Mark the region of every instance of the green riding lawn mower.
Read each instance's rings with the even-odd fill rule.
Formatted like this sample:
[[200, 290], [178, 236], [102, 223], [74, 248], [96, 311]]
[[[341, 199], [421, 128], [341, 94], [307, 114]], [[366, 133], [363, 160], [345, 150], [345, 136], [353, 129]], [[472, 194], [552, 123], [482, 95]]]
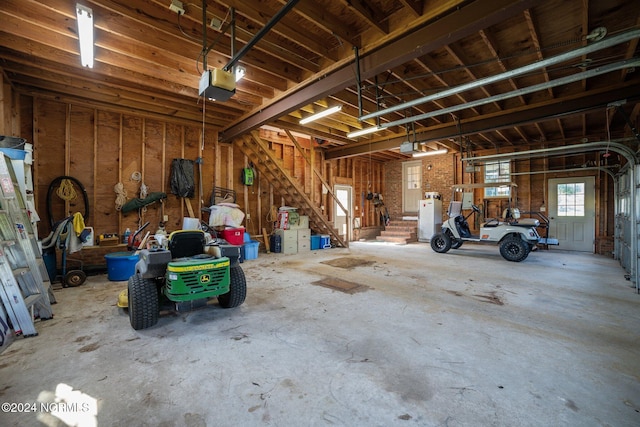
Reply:
[[216, 298], [221, 308], [232, 308], [240, 306], [246, 299], [246, 280], [239, 261], [240, 255], [240, 246], [232, 245], [220, 238], [207, 245], [204, 232], [200, 230], [179, 230], [170, 234], [168, 241], [168, 249], [141, 249], [139, 259], [135, 267], [135, 274], [129, 277], [126, 303], [119, 300], [119, 306], [127, 306], [131, 326], [137, 331], [157, 324], [161, 309], [166, 306], [179, 312], [192, 310], [206, 305], [212, 298]]

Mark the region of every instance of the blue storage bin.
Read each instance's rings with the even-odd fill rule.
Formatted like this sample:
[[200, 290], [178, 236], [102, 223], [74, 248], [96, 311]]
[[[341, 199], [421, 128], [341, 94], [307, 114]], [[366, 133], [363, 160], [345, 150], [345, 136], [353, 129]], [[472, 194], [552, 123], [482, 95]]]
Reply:
[[244, 244], [245, 260], [258, 259], [258, 255], [259, 241], [250, 240], [250, 241]]
[[250, 242], [252, 241], [249, 233], [245, 232], [244, 235], [243, 242], [246, 243]]
[[105, 257], [107, 264], [108, 280], [113, 281], [125, 281], [135, 274], [135, 266], [140, 256], [134, 252], [113, 252], [115, 253], [106, 254]]
[[320, 248], [322, 249], [326, 249], [331, 248], [330, 236], [328, 235], [321, 235], [320, 238]]
[[310, 238], [311, 238], [311, 242], [310, 249], [312, 250], [316, 250], [321, 249], [320, 242], [321, 244], [321, 236], [319, 235], [311, 235]]

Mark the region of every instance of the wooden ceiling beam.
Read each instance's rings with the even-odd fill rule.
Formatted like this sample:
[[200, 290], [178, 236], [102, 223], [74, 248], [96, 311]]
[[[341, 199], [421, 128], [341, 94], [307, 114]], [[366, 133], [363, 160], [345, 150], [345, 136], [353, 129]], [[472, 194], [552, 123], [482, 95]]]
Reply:
[[[537, 0], [477, 0], [411, 33], [374, 51], [364, 53], [360, 58], [361, 78], [366, 79], [374, 76], [387, 69], [392, 68], [465, 37], [520, 13], [534, 5]], [[316, 99], [325, 97], [355, 83], [355, 78], [351, 64], [327, 73], [322, 79], [312, 81], [284, 97], [261, 107], [225, 129], [221, 136], [221, 141], [229, 141], [261, 125], [284, 115]]]
[[293, 123], [283, 119], [281, 120], [276, 120], [270, 124], [274, 126], [287, 129], [291, 131], [297, 132], [308, 135], [311, 137], [316, 137], [328, 141], [332, 142], [338, 145], [346, 145], [354, 142], [343, 135], [337, 135], [314, 129], [309, 128], [304, 126], [297, 123]]
[[[633, 57], [638, 46], [639, 40], [638, 38], [631, 40], [628, 44], [625, 54], [625, 59], [629, 59]], [[625, 67], [622, 71], [622, 77], [623, 82], [627, 77], [628, 72], [629, 74], [630, 69]], [[636, 27], [640, 27], [640, 14], [638, 14], [636, 21]]]
[[389, 34], [389, 23], [386, 16], [383, 16], [379, 9], [375, 7], [373, 7], [365, 1], [359, 0], [342, 0], [345, 4], [363, 19], [367, 21], [369, 25], [379, 30], [384, 34]]
[[[502, 72], [507, 72], [508, 70], [500, 56], [498, 51], [497, 42], [491, 33], [489, 29], [484, 29], [479, 32], [480, 35], [492, 56], [497, 59], [497, 63]], [[508, 81], [510, 85], [513, 90], [518, 90], [519, 88], [516, 84], [513, 78], [509, 78]], [[522, 105], [526, 105], [526, 101], [525, 101], [523, 96], [520, 95], [516, 97]]]
[[[175, 109], [167, 112], [163, 110], [163, 112], [144, 110], [139, 109], [134, 106], [109, 104], [84, 97], [80, 98], [62, 93], [55, 92], [16, 85], [16, 90], [20, 93], [36, 98], [40, 98], [70, 104], [95, 108], [116, 113], [122, 113], [136, 115], [143, 117], [150, 117], [164, 121], [173, 121], [184, 124], [185, 120], [202, 125], [202, 114], [192, 114], [186, 111]], [[211, 122], [207, 119], [206, 125], [215, 127], [216, 131], [220, 129], [220, 122], [215, 119]]]
[[424, 0], [400, 0], [404, 7], [408, 10], [412, 12], [416, 17], [418, 17], [422, 15], [424, 6], [423, 1]]
[[[282, 45], [282, 40], [286, 38], [273, 31], [269, 31], [261, 37], [261, 42], [256, 44], [252, 49], [263, 52], [268, 56], [279, 59], [303, 70], [307, 70], [311, 72], [318, 72], [321, 68], [319, 63], [307, 59], [300, 53], [306, 50], [303, 44], [297, 44], [298, 52], [294, 52]], [[208, 5], [206, 26], [209, 42], [216, 40], [215, 46], [225, 49], [225, 52], [230, 52], [231, 42], [229, 23], [228, 8], [217, 3]], [[200, 2], [187, 3], [185, 14], [180, 17], [180, 25], [182, 30], [201, 44], [202, 40], [202, 8]], [[241, 14], [236, 12], [235, 28], [236, 32], [236, 41], [245, 44], [255, 36], [256, 28], [253, 24], [253, 20]], [[214, 16], [222, 21], [226, 20], [221, 30], [215, 30], [209, 24]], [[168, 8], [167, 0], [151, 0], [163, 7]], [[243, 46], [236, 44], [236, 52]], [[213, 7], [218, 7], [217, 13], [212, 11]], [[267, 22], [264, 20], [257, 25], [263, 25]], [[221, 35], [222, 30], [226, 29], [225, 34]], [[298, 39], [287, 39], [295, 42]], [[218, 9], [228, 9], [220, 11]]]
[[[461, 50], [452, 44], [445, 46], [446, 50], [470, 78], [471, 81], [480, 79], [470, 68], [466, 66], [469, 62]], [[486, 86], [480, 86], [478, 89], [484, 93], [487, 98], [493, 96], [488, 90]], [[496, 108], [499, 111], [503, 109], [501, 105], [497, 101], [491, 102]]]
[[307, 1], [303, 1], [296, 4], [296, 7], [291, 11], [297, 14], [316, 24], [318, 26], [322, 28], [330, 34], [333, 34], [341, 39], [345, 42], [353, 46], [361, 47], [357, 39], [357, 35], [351, 26], [345, 25], [342, 23], [338, 17], [330, 15], [323, 6], [314, 2]]
[[[589, 0], [582, 0], [582, 13], [581, 17], [582, 23], [582, 35], [583, 37], [582, 42], [582, 46], [586, 46], [588, 42], [586, 37], [589, 33]], [[587, 79], [583, 79], [581, 82], [583, 92], [587, 90]], [[587, 56], [583, 55], [580, 62], [585, 63], [587, 60]]]
[[[133, 4], [127, 7], [104, 2], [98, 4], [91, 2], [95, 18], [96, 62], [103, 60], [106, 52], [114, 51], [139, 61], [166, 66], [169, 72], [184, 76], [192, 74], [196, 82], [200, 75], [196, 62], [202, 46], [194, 36], [190, 38], [182, 34], [175, 26], [176, 15], [167, 8], [152, 11], [147, 7], [144, 14], [132, 12]], [[5, 0], [16, 4], [11, 13], [23, 17], [23, 25], [10, 31], [26, 38], [33, 38], [46, 45], [78, 54], [78, 44], [74, 24], [69, 25], [69, 4], [60, 0], [43, 0], [43, 4], [29, 0]], [[281, 60], [265, 55], [258, 55], [250, 52], [242, 60], [252, 68], [246, 77], [269, 88], [287, 89], [286, 77], [300, 81], [303, 77], [302, 70], [292, 66], [286, 67]], [[226, 64], [230, 56], [230, 49], [228, 54], [214, 52], [209, 54], [211, 64]], [[54, 34], [68, 37], [70, 41], [64, 41]], [[138, 63], [129, 59], [132, 66]], [[74, 9], [71, 18], [75, 20]], [[201, 32], [196, 33], [200, 37]]]
[[[443, 88], [448, 88], [450, 87], [449, 83], [445, 81], [439, 73], [435, 71], [436, 69], [436, 63], [427, 56], [422, 57], [414, 59], [414, 62], [424, 69], [425, 73], [429, 73], [431, 77], [435, 78], [441, 84]], [[468, 103], [468, 101], [460, 92], [454, 95], [460, 102], [464, 104]], [[477, 108], [473, 107], [469, 109], [476, 115], [480, 115], [480, 112]], [[444, 105], [439, 102], [433, 101], [437, 108], [444, 108]]]
[[[535, 50], [536, 55], [539, 60], [543, 60], [542, 49], [539, 39], [538, 31], [530, 10], [529, 9], [524, 11], [525, 22], [526, 22]], [[546, 67], [542, 67], [542, 71], [545, 82], [549, 82], [550, 78]], [[552, 99], [554, 95], [553, 88], [550, 87], [547, 89]]]
[[[304, 31], [300, 31], [300, 27], [285, 15], [271, 31], [300, 44], [321, 57], [325, 57], [337, 62], [340, 58], [337, 51], [329, 49], [319, 40], [308, 36]], [[271, 10], [262, 2], [252, 2], [251, 7], [247, 7], [246, 1], [240, 0], [216, 0], [216, 3], [223, 5], [228, 8], [232, 7], [236, 9], [236, 13], [243, 16], [259, 25], [263, 26], [276, 11]]]

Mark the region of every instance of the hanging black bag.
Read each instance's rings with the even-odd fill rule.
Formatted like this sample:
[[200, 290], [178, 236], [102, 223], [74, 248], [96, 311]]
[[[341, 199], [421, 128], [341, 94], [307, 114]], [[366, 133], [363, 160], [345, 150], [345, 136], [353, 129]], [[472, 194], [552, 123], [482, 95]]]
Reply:
[[171, 192], [179, 197], [193, 198], [195, 193], [194, 174], [194, 161], [186, 159], [173, 159], [172, 161], [170, 182], [171, 188]]

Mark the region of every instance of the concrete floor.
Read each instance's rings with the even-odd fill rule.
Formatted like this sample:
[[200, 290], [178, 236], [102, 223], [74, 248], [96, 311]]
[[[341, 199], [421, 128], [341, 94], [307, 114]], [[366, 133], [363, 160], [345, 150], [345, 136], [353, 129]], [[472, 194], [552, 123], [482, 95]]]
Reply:
[[[265, 254], [242, 264], [248, 283], [248, 299], [240, 308], [225, 310], [214, 304], [191, 313], [163, 315], [156, 327], [138, 332], [131, 329], [126, 313], [115, 306], [118, 293], [127, 286], [125, 282], [109, 282], [105, 276], [92, 276], [82, 287], [56, 290], [55, 319], [38, 324], [39, 337], [16, 339], [0, 357], [0, 402], [25, 403], [50, 400], [61, 383], [75, 389], [66, 402], [96, 403], [98, 426], [599, 426], [640, 426], [640, 298], [616, 261], [599, 256], [553, 251], [535, 251], [522, 264], [503, 261], [496, 246], [466, 245], [447, 254], [435, 254], [424, 242], [405, 246], [357, 242], [348, 249], [330, 249], [295, 255]], [[40, 413], [0, 413], [0, 426], [66, 425], [46, 412], [52, 407], [36, 407]], [[311, 283], [328, 277], [362, 285], [349, 294]], [[323, 261], [346, 261], [344, 266], [331, 266]], [[62, 403], [61, 412], [74, 406]]]

